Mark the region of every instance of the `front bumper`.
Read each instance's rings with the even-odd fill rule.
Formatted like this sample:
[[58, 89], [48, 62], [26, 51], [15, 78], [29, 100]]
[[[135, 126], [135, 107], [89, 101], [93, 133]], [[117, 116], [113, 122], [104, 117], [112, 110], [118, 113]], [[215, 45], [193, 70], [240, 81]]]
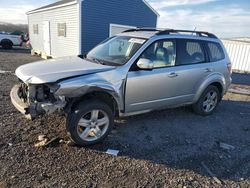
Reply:
[[11, 101], [12, 103], [18, 111], [25, 115], [25, 116], [27, 119], [31, 119], [35, 118], [33, 117], [32, 116], [29, 112], [29, 106], [28, 104], [23, 102], [21, 98], [20, 98], [18, 94], [19, 92], [20, 87], [19, 85], [15, 85], [12, 89], [10, 93]]

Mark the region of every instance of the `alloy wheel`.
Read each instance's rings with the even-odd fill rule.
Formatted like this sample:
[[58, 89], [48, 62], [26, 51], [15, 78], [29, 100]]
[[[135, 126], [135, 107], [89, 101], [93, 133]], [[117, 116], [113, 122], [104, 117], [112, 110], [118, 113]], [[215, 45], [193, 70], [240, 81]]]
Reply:
[[109, 119], [107, 113], [101, 110], [95, 109], [84, 114], [80, 120], [79, 121], [77, 127], [77, 131], [78, 135], [82, 140], [87, 141], [94, 141], [98, 139], [104, 135], [108, 129], [109, 125]]
[[209, 91], [206, 95], [203, 102], [203, 110], [208, 113], [212, 111], [216, 107], [218, 99], [218, 96], [216, 91], [212, 90], [213, 91]]

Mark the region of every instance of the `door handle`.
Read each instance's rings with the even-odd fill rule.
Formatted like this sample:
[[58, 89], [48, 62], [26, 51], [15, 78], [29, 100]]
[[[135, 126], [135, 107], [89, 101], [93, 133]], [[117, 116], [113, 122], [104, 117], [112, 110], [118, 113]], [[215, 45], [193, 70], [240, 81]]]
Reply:
[[206, 68], [205, 71], [206, 73], [213, 72], [213, 69], [211, 68]]
[[169, 78], [173, 78], [178, 76], [178, 74], [174, 72], [170, 73], [168, 76]]

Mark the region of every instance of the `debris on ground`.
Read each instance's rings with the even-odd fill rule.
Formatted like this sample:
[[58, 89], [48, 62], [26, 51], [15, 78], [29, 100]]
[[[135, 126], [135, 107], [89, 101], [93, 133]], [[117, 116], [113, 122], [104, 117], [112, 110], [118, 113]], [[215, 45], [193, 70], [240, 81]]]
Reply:
[[52, 143], [57, 140], [58, 140], [58, 137], [54, 137], [56, 138], [53, 138], [46, 143], [45, 146], [46, 146]]
[[39, 135], [38, 137], [38, 141], [42, 141], [45, 140], [46, 136], [47, 135]]
[[236, 86], [232, 87], [228, 90], [228, 91], [232, 93], [240, 94], [245, 95], [250, 95], [250, 91], [249, 87], [243, 88]]
[[109, 149], [105, 152], [110, 155], [117, 156], [119, 152], [119, 150], [117, 150]]
[[235, 147], [229, 144], [221, 142], [219, 142], [219, 147], [226, 150], [234, 150], [235, 148]]
[[204, 162], [201, 162], [201, 164], [206, 171], [209, 175], [210, 176], [214, 179], [214, 181], [218, 183], [218, 184], [222, 184], [222, 181], [218, 178], [217, 178], [213, 172], [206, 166]]
[[63, 143], [68, 145], [72, 142], [70, 140], [66, 141], [67, 140], [60, 139], [59, 142], [61, 145]]
[[246, 113], [240, 112], [240, 115], [250, 115], [250, 113]]
[[54, 138], [50, 140], [49, 140], [46, 138], [43, 140], [35, 144], [35, 147], [42, 147], [47, 146], [58, 139], [58, 137], [56, 137]]
[[9, 187], [7, 183], [4, 181], [0, 181], [0, 187], [2, 188]]
[[11, 71], [8, 71], [0, 70], [0, 74], [4, 74], [11, 73]]
[[39, 134], [38, 139], [39, 142], [35, 144], [35, 147], [40, 147], [45, 146], [46, 142], [47, 144], [48, 138], [46, 138], [46, 135], [40, 135]]
[[45, 139], [35, 144], [35, 147], [41, 147], [45, 146], [48, 140], [49, 139]]
[[244, 126], [243, 131], [248, 132], [250, 131], [250, 128], [246, 127], [245, 128]]

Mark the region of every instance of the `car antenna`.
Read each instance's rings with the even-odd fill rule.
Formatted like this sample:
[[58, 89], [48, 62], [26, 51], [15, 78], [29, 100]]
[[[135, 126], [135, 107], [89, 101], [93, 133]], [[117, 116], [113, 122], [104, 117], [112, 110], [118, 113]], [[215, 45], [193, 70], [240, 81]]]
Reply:
[[192, 34], [194, 34], [197, 28], [196, 27], [195, 25], [194, 30]]

